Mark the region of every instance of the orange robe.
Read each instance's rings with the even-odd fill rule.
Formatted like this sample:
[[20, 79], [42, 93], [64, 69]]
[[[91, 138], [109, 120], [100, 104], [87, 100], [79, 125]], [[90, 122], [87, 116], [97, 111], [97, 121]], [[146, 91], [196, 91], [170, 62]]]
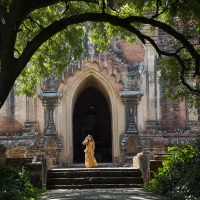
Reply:
[[86, 168], [90, 168], [91, 167], [96, 166], [98, 165], [96, 160], [94, 156], [95, 144], [95, 142], [93, 141], [84, 140], [82, 144], [85, 145], [86, 145], [86, 149], [84, 150], [85, 154], [85, 164]]

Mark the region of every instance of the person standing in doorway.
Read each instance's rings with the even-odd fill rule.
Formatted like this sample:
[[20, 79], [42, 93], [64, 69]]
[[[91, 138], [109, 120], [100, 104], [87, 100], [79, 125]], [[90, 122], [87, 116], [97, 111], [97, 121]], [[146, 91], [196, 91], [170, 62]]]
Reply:
[[92, 136], [90, 135], [88, 135], [82, 143], [84, 145], [86, 145], [86, 149], [84, 150], [85, 154], [85, 164], [86, 168], [95, 167], [93, 166], [98, 166], [97, 162], [94, 156], [95, 144], [95, 143]]

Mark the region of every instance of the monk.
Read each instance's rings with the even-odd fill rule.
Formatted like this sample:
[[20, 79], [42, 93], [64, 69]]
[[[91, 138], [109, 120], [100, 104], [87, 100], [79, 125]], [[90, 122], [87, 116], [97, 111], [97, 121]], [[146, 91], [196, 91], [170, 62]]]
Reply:
[[86, 149], [84, 150], [85, 154], [85, 164], [86, 168], [88, 168], [93, 167], [98, 165], [96, 160], [94, 156], [95, 144], [95, 143], [92, 136], [90, 135], [88, 135], [82, 143], [84, 145], [86, 145]]

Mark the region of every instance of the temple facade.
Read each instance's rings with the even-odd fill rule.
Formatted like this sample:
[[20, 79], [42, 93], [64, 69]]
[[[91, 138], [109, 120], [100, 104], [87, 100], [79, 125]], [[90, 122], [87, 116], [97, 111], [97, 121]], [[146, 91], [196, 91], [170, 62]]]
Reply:
[[[95, 155], [99, 163], [131, 163], [134, 156], [141, 152], [153, 155], [165, 153], [168, 147], [173, 145], [182, 146], [186, 144], [194, 144], [199, 130], [198, 113], [196, 109], [192, 111], [188, 109], [187, 102], [181, 102], [163, 99], [164, 92], [159, 84], [160, 74], [158, 69], [157, 54], [154, 48], [149, 44], [144, 45], [139, 42], [132, 44], [128, 44], [117, 37], [112, 40], [108, 51], [97, 53], [93, 44], [88, 41], [86, 45], [87, 53], [79, 60], [70, 66], [66, 66], [66, 72], [60, 77], [50, 77], [44, 80], [41, 85], [36, 88], [36, 98], [31, 98], [24, 96], [15, 96], [13, 88], [0, 112], [0, 144], [6, 145], [7, 151], [7, 157], [11, 156], [12, 149], [23, 148], [27, 151], [27, 157], [35, 157], [46, 156], [49, 168], [59, 166], [69, 166], [76, 163], [84, 163], [84, 147], [81, 143], [87, 135], [91, 134], [94, 138], [96, 144]], [[158, 37], [158, 33], [154, 32], [152, 37]]]

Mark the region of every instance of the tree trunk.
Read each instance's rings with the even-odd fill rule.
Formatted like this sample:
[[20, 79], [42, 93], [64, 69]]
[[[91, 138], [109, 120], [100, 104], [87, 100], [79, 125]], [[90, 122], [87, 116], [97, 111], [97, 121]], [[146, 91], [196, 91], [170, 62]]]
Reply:
[[0, 108], [2, 107], [13, 86], [17, 77], [16, 78], [15, 74], [9, 71], [5, 70], [6, 71], [1, 71], [0, 78]]

